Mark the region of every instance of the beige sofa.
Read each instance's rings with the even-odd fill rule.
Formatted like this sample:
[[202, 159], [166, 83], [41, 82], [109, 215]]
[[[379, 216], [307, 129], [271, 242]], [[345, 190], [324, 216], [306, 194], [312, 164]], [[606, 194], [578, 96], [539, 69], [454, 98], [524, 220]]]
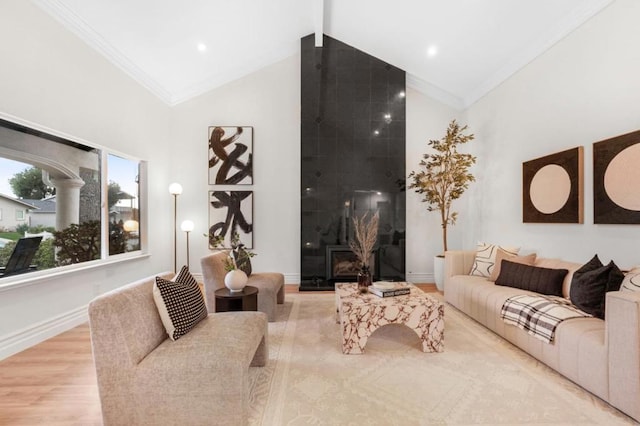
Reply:
[[[264, 312], [267, 316], [270, 322], [275, 321], [276, 315], [276, 304], [280, 304], [284, 303], [285, 296], [284, 289], [284, 274], [275, 272], [259, 272], [251, 274], [248, 278], [247, 285], [258, 288], [257, 305], [258, 311]], [[201, 266], [203, 277], [205, 292], [205, 296], [207, 308], [210, 313], [215, 312], [215, 290], [225, 287], [224, 280], [226, 274], [225, 265], [225, 261], [228, 257], [230, 251], [220, 251], [201, 258]]]
[[[527, 291], [509, 287], [497, 286], [486, 278], [469, 275], [475, 258], [475, 251], [448, 251], [445, 255], [444, 297], [447, 302], [486, 327], [589, 391], [640, 422], [640, 293], [622, 292], [609, 292], [606, 296], [606, 309], [605, 320], [594, 318], [579, 318], [562, 321], [557, 328], [554, 343], [547, 344], [517, 327], [505, 324], [500, 317], [501, 307], [507, 298], [520, 294], [534, 294]], [[568, 297], [573, 272], [582, 265], [555, 259], [538, 258], [534, 266], [568, 269], [563, 285], [563, 296]]]
[[[244, 425], [247, 420], [249, 400], [248, 366], [264, 366], [268, 358], [266, 314], [259, 312], [233, 312], [210, 315], [187, 334], [175, 341], [169, 339], [157, 310], [152, 293], [154, 280], [152, 276], [97, 297], [89, 305], [90, 330], [104, 425]], [[171, 279], [174, 273], [162, 273], [162, 278]]]

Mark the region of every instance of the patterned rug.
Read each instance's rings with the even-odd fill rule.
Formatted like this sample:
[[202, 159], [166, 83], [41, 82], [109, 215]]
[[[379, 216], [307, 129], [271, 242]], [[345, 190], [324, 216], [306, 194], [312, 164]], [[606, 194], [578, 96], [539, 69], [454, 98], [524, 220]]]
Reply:
[[279, 306], [278, 321], [269, 324], [270, 363], [265, 368], [250, 368], [251, 394], [250, 425], [549, 425], [604, 425], [635, 424], [632, 420], [449, 306], [445, 307], [445, 351], [441, 353], [422, 353], [417, 335], [404, 326], [389, 325], [378, 330], [370, 337], [363, 355], [342, 355], [339, 326], [335, 321], [335, 297], [333, 293], [323, 294], [286, 294], [286, 303]]

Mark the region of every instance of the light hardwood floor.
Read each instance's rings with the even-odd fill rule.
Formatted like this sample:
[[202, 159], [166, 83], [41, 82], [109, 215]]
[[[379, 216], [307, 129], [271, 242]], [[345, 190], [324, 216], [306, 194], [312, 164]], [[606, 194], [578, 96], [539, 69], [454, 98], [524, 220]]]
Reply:
[[[0, 362], [0, 425], [36, 425], [40, 426], [75, 425], [102, 425], [100, 406], [95, 373], [93, 364], [88, 324], [83, 324]], [[425, 292], [436, 292], [434, 284], [418, 284]], [[297, 286], [286, 286], [287, 293], [297, 292]], [[315, 292], [302, 292], [306, 294]]]

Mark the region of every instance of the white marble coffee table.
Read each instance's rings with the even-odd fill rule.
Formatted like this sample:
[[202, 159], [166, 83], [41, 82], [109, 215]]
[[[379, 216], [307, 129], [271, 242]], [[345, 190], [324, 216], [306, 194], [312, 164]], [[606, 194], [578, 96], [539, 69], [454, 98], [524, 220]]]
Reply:
[[362, 354], [370, 335], [377, 329], [388, 324], [402, 324], [413, 330], [421, 340], [423, 352], [442, 352], [444, 348], [444, 307], [442, 303], [413, 285], [407, 283], [411, 288], [411, 293], [407, 295], [382, 298], [368, 293], [363, 294], [359, 293], [356, 283], [336, 283], [335, 288], [337, 308], [337, 320], [340, 324], [342, 335], [342, 351], [346, 354]]

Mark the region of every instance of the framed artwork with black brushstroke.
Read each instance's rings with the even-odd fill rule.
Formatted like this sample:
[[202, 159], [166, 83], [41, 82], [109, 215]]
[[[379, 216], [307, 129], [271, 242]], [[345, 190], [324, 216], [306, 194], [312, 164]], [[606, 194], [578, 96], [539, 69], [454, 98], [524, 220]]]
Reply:
[[208, 130], [208, 159], [209, 181], [209, 185], [216, 185], [253, 184], [253, 127], [229, 126], [211, 126]]
[[640, 165], [640, 130], [630, 133], [593, 143], [594, 183], [594, 224], [640, 224]]
[[523, 163], [523, 223], [583, 223], [584, 212], [583, 179], [584, 148], [581, 146], [532, 160]]
[[[244, 244], [247, 249], [253, 249], [253, 191], [209, 191], [209, 249], [231, 248], [231, 237], [234, 232], [238, 234], [240, 242]], [[220, 236], [224, 237], [222, 247], [215, 245], [215, 239]]]

